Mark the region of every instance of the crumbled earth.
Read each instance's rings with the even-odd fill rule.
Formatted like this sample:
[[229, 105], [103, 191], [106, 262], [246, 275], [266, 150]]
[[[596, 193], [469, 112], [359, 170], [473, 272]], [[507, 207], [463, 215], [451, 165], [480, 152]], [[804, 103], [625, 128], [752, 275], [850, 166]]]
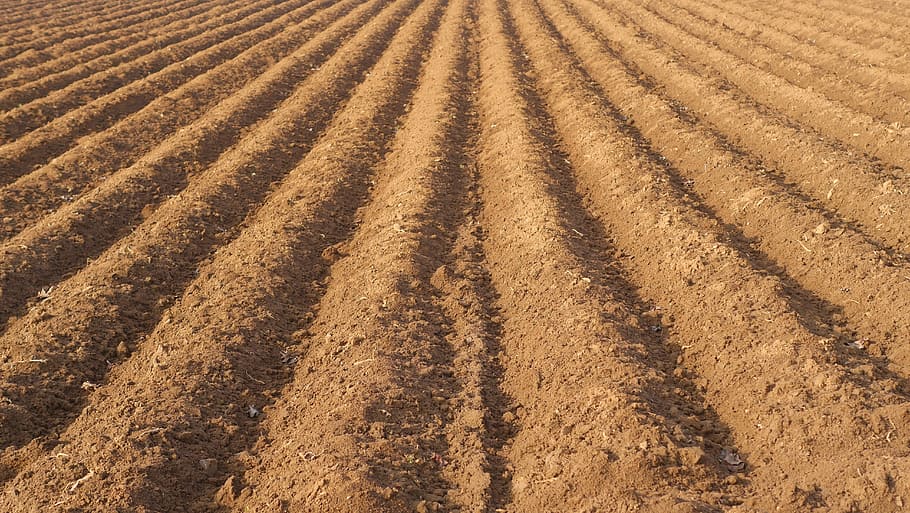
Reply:
[[0, 0], [0, 512], [657, 512], [899, 512], [910, 499], [910, 158], [910, 0], [145, 0]]

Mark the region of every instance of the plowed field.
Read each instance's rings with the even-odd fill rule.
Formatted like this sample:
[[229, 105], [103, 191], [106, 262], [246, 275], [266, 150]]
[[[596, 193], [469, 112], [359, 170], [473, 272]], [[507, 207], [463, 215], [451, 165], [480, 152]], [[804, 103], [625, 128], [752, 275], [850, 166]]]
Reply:
[[676, 512], [898, 512], [910, 507], [910, 32], [910, 0], [0, 0], [0, 512], [71, 512]]

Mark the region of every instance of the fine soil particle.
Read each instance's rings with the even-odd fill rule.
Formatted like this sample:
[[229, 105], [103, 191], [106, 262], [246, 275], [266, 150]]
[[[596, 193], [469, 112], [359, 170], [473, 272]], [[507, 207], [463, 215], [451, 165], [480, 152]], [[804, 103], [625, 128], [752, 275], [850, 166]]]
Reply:
[[910, 499], [910, 336], [910, 41], [905, 2], [744, 0], [143, 0], [139, 2], [0, 0], [0, 512], [600, 512], [899, 512]]

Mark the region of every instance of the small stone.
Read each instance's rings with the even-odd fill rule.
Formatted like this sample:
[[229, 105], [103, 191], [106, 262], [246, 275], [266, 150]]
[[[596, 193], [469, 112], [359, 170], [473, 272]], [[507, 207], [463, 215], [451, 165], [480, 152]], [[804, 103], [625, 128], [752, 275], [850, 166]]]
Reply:
[[200, 467], [206, 475], [211, 475], [215, 473], [217, 469], [217, 460], [213, 458], [209, 458], [205, 459], [201, 459], [199, 462]]
[[732, 470], [737, 472], [742, 471], [745, 467], [745, 463], [738, 454], [728, 449], [722, 449], [720, 456], [720, 460], [728, 466]]
[[121, 341], [116, 348], [116, 351], [119, 356], [124, 356], [128, 354], [129, 353], [129, 349], [125, 342]]
[[814, 228], [813, 231], [816, 235], [820, 235], [826, 233], [829, 228], [828, 224], [824, 222]]
[[429, 513], [430, 509], [429, 508], [426, 500], [420, 500], [415, 507], [415, 509], [416, 513]]
[[679, 450], [679, 456], [682, 463], [689, 467], [693, 467], [702, 462], [705, 456], [705, 452], [702, 448], [693, 446], [694, 447], [684, 447]]

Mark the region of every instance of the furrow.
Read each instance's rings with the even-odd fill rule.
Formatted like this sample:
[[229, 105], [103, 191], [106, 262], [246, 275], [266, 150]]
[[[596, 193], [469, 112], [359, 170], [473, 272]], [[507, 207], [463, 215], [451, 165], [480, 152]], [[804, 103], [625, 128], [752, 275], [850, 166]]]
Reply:
[[[857, 339], [874, 339], [877, 356], [886, 356], [893, 364], [893, 369], [878, 369], [870, 365], [865, 371], [871, 379], [889, 375], [900, 382], [910, 374], [910, 355], [902, 340], [906, 338], [904, 312], [910, 309], [910, 283], [906, 278], [907, 270], [902, 262], [895, 263], [874, 243], [832, 214], [807, 203], [767, 175], [758, 162], [744, 158], [708, 129], [681, 117], [672, 104], [638, 81], [637, 75], [606, 60], [596, 41], [567, 20], [564, 13], [550, 13], [556, 28], [564, 37], [604, 96], [647, 140], [642, 143], [667, 163], [667, 174], [659, 178], [685, 187], [698, 194], [697, 202], [737, 234], [733, 240], [752, 240], [763, 257], [751, 260], [769, 261], [768, 271], [780, 273], [782, 282], [792, 281], [804, 298], [816, 298], [831, 305], [821, 310], [838, 311], [835, 315], [814, 320], [810, 314], [814, 308], [793, 308], [804, 311], [804, 323], [818, 333], [835, 338], [839, 344], [855, 344]], [[854, 356], [856, 360], [874, 361], [864, 354]], [[876, 311], [874, 320], [867, 314]]]
[[743, 255], [724, 241], [715, 221], [697, 211], [660, 178], [667, 172], [637, 146], [634, 135], [622, 129], [622, 116], [605, 104], [586, 76], [575, 69], [556, 41], [547, 36], [539, 18], [523, 1], [515, 8], [530, 58], [536, 68], [535, 79], [565, 145], [587, 206], [614, 238], [618, 249], [629, 256], [626, 267], [642, 295], [661, 307], [670, 322], [669, 337], [681, 345], [680, 364], [695, 375], [720, 420], [726, 424], [749, 472], [735, 498], [747, 510], [804, 511], [808, 500], [822, 500], [831, 510], [892, 510], [897, 498], [908, 494], [906, 438], [899, 441], [892, 435], [891, 421], [899, 425], [910, 413], [910, 405], [892, 380], [882, 379], [859, 387], [852, 374], [853, 365], [843, 361], [846, 349], [805, 329], [783, 295], [780, 279], [760, 274]]
[[[766, 10], [769, 3], [758, 6], [747, 1], [742, 3], [755, 9], [768, 19], [783, 18], [789, 25], [801, 27], [800, 33], [811, 34], [816, 33], [821, 36], [822, 44], [830, 37], [832, 44], [837, 44], [842, 47], [844, 52], [856, 54], [858, 48], [875, 56], [875, 61], [879, 61], [890, 67], [906, 71], [908, 67], [907, 42], [894, 37], [906, 37], [901, 30], [910, 20], [906, 13], [887, 13], [888, 21], [884, 27], [866, 25], [860, 33], [850, 30], [850, 15], [827, 8], [821, 13], [811, 6], [783, 5], [771, 1], [773, 11]], [[836, 14], [836, 22], [829, 17]], [[869, 21], [875, 18], [867, 16]], [[790, 19], [799, 23], [790, 23]]]
[[513, 434], [513, 423], [510, 417], [514, 401], [502, 390], [503, 370], [501, 339], [503, 333], [497, 295], [492, 283], [483, 249], [484, 234], [480, 224], [481, 210], [478, 169], [475, 156], [480, 123], [476, 110], [477, 94], [480, 78], [476, 4], [469, 4], [470, 28], [464, 74], [467, 84], [458, 101], [465, 116], [462, 135], [453, 135], [462, 164], [468, 168], [459, 174], [459, 179], [444, 186], [434, 181], [432, 189], [442, 189], [441, 197], [461, 197], [463, 202], [457, 228], [445, 227], [450, 232], [454, 232], [454, 240], [446, 262], [432, 273], [430, 282], [438, 296], [437, 301], [451, 331], [446, 335], [454, 352], [453, 373], [460, 387], [451, 401], [454, 409], [451, 421], [446, 427], [448, 453], [443, 457], [444, 475], [453, 486], [440, 509], [450, 506], [466, 513], [485, 513], [502, 510], [510, 500], [510, 466], [503, 453]]
[[827, 45], [820, 45], [811, 37], [806, 37], [799, 35], [799, 30], [788, 30], [790, 23], [777, 21], [749, 6], [729, 2], [721, 4], [710, 2], [711, 6], [746, 18], [753, 22], [758, 23], [767, 29], [778, 32], [787, 37], [809, 44], [818, 51], [834, 56], [857, 67], [857, 72], [863, 72], [877, 75], [892, 75], [901, 80], [906, 79], [907, 73], [869, 62], [869, 58], [864, 58], [864, 52], [860, 51], [854, 52], [840, 52]]
[[[75, 0], [65, 1], [50, 1], [46, 2], [37, 0], [3, 0], [1, 15], [2, 13], [4, 22], [2, 26], [10, 25], [16, 22], [18, 18], [29, 14], [33, 16], [46, 15], [45, 9], [61, 12], [68, 11], [77, 3]], [[87, 1], [85, 4], [88, 11], [99, 8], [100, 2]]]
[[832, 101], [813, 91], [804, 90], [683, 32], [674, 26], [648, 15], [643, 9], [624, 0], [610, 1], [611, 17], [616, 16], [630, 20], [665, 45], [666, 59], [672, 59], [677, 54], [709, 67], [741, 91], [762, 104], [769, 106], [792, 118], [808, 125], [820, 133], [838, 140], [843, 144], [874, 156], [891, 165], [903, 166], [910, 162], [910, 128], [897, 128], [855, 111], [838, 102]]
[[[29, 31], [29, 27], [36, 26], [35, 32], [39, 33], [50, 28], [67, 27], [73, 25], [74, 20], [80, 20], [75, 24], [78, 26], [86, 24], [86, 19], [80, 16], [83, 8], [88, 13], [106, 19], [113, 14], [124, 16], [129, 15], [142, 10], [143, 6], [134, 3], [118, 2], [103, 2], [96, 0], [89, 0], [85, 2], [71, 2], [67, 4], [59, 4], [53, 5], [45, 3], [38, 9], [28, 9], [28, 18], [18, 22], [22, 31]], [[42, 20], [36, 23], [35, 19]]]
[[880, 49], [870, 47], [865, 44], [849, 39], [839, 32], [833, 32], [809, 24], [804, 20], [805, 16], [797, 16], [779, 17], [780, 10], [773, 12], [768, 12], [764, 6], [750, 5], [746, 8], [753, 10], [757, 10], [764, 24], [777, 28], [804, 40], [810, 40], [820, 47], [836, 53], [845, 58], [857, 59], [866, 65], [877, 66], [903, 73], [910, 71], [910, 66], [905, 55], [896, 55]]
[[[162, 45], [155, 37], [165, 35], [199, 19], [207, 19], [233, 11], [242, 12], [241, 7], [232, 3], [221, 5], [216, 1], [192, 4], [188, 7], [174, 5], [167, 15], [138, 25], [108, 33], [109, 39], [85, 47], [68, 50], [58, 57], [37, 65], [31, 64], [18, 66], [0, 80], [1, 97], [10, 99], [0, 103], [5, 111], [11, 106], [25, 103], [94, 73], [123, 63], [148, 53]], [[21, 87], [26, 85], [30, 88], [26, 92]], [[4, 66], [0, 62], [0, 74]], [[236, 14], [237, 20], [242, 14]]]
[[687, 10], [693, 15], [703, 20], [707, 24], [720, 25], [724, 28], [735, 31], [743, 38], [751, 39], [780, 53], [846, 78], [859, 84], [880, 90], [884, 94], [893, 93], [905, 99], [910, 98], [910, 76], [893, 72], [876, 67], [864, 66], [854, 60], [821, 49], [811, 43], [764, 24], [758, 19], [750, 18], [733, 11], [729, 3], [719, 8], [700, 2], [688, 0], [673, 0], [675, 4]]
[[[165, 36], [170, 40], [166, 46], [133, 61], [102, 71], [0, 115], [0, 141], [9, 142], [69, 112], [91, 103], [95, 100], [110, 102], [112, 97], [118, 100], [107, 107], [104, 117], [94, 118], [91, 126], [107, 126], [114, 120], [138, 110], [151, 99], [209, 68], [212, 64], [231, 57], [230, 44], [224, 44], [233, 38], [242, 36], [286, 13], [308, 0], [293, 0], [262, 9], [263, 5], [273, 4], [268, 0], [262, 0], [244, 9], [246, 18], [224, 25], [216, 18], [188, 29], [185, 35], [193, 36], [181, 41], [177, 35]], [[143, 96], [144, 89], [155, 85], [162, 83], [151, 96]], [[199, 54], [206, 54], [210, 60], [200, 63]], [[83, 134], [88, 128], [82, 126]]]
[[[134, 6], [128, 9], [121, 8], [115, 12], [106, 13], [76, 12], [73, 17], [79, 20], [75, 23], [71, 20], [59, 20], [49, 26], [40, 24], [29, 23], [17, 34], [14, 30], [6, 33], [10, 37], [22, 36], [14, 41], [23, 45], [10, 45], [10, 53], [5, 52], [0, 54], [0, 58], [15, 57], [20, 56], [26, 59], [25, 63], [36, 64], [49, 57], [59, 55], [59, 51], [68, 47], [66, 42], [69, 38], [74, 49], [86, 41], [102, 39], [108, 30], [130, 23], [136, 23], [156, 16], [159, 12], [156, 8], [161, 7], [166, 2], [155, 2], [149, 5]], [[44, 51], [58, 43], [64, 43], [64, 47], [52, 54]]]
[[[107, 11], [119, 9], [127, 14], [132, 11], [142, 9], [134, 4], [129, 11], [116, 4], [101, 2], [96, 0], [86, 2], [82, 6], [76, 2], [52, 5], [47, 3], [37, 6], [25, 7], [21, 10], [27, 14], [12, 15], [2, 18], [6, 21], [5, 34], [14, 37], [23, 35], [35, 37], [62, 26], [73, 26], [74, 22], [77, 26], [85, 24], [86, 20], [85, 16], [103, 16]], [[80, 9], [73, 9], [79, 5]]]
[[[141, 7], [137, 8], [138, 13], [128, 17], [129, 12], [125, 12], [113, 22], [104, 23], [102, 19], [90, 12], [80, 13], [78, 22], [61, 23], [58, 27], [45, 28], [38, 24], [32, 23], [27, 25], [19, 35], [12, 31], [5, 33], [8, 44], [0, 48], [0, 58], [4, 68], [1, 77], [18, 68], [8, 65], [15, 62], [22, 66], [37, 65], [60, 56], [69, 49], [76, 51], [84, 46], [97, 42], [106, 41], [108, 33], [130, 23], [138, 23], [155, 18], [155, 7], [161, 7], [164, 2], [156, 2], [147, 6], [145, 10], [150, 11], [146, 14]], [[175, 8], [180, 7], [183, 3], [178, 3]]]
[[[33, 20], [39, 18], [46, 21], [51, 13], [56, 12], [60, 15], [71, 10], [78, 3], [74, 0], [67, 2], [63, 1], [51, 2], [44, 2], [37, 0], [31, 1], [23, 1], [14, 5], [4, 5], [1, 14], [2, 14], [0, 26], [6, 29], [12, 28], [29, 18]], [[86, 12], [93, 12], [101, 8], [104, 4], [98, 1], [88, 1], [84, 3]], [[12, 4], [15, 2], [7, 1], [6, 4]]]
[[0, 19], [4, 21], [0, 26], [5, 26], [16, 22], [17, 19], [25, 13], [32, 13], [33, 15], [40, 11], [42, 7], [46, 8], [52, 6], [56, 8], [66, 8], [66, 2], [39, 2], [36, 0], [29, 1], [23, 0], [3, 0], [0, 4], [0, 15], [4, 16]]
[[[135, 85], [142, 97], [151, 101], [140, 110], [105, 130], [78, 140], [78, 144], [58, 157], [17, 179], [0, 190], [0, 216], [3, 220], [0, 237], [4, 239], [16, 234], [42, 216], [72, 201], [117, 170], [131, 165], [171, 137], [180, 136], [179, 129], [205, 117], [209, 109], [236, 92], [306, 41], [313, 33], [344, 14], [352, 5], [351, 1], [341, 2], [337, 8], [325, 9], [326, 1], [316, 1], [289, 13], [236, 40], [231, 40], [213, 51], [226, 53], [221, 64], [213, 67], [209, 54], [202, 54], [187, 62], [206, 72], [162, 96], [155, 94], [160, 82], [152, 80]], [[56, 145], [66, 146], [77, 142], [74, 134], [66, 132], [80, 127], [71, 117], [67, 116], [0, 150], [0, 161], [9, 164], [7, 169], [15, 178], [17, 172], [25, 173], [32, 162], [44, 162], [61, 150], [53, 151]], [[88, 121], [104, 114], [107, 106], [119, 102], [118, 98], [91, 104], [86, 109], [96, 109], [86, 115]], [[237, 125], [223, 129], [239, 129]]]
[[[259, 186], [247, 186], [251, 197], [264, 193], [261, 188], [282, 169], [281, 162], [292, 164], [306, 151], [306, 142], [313, 138], [332, 112], [318, 109], [320, 97], [329, 105], [341, 103], [357, 79], [369, 66], [376, 55], [357, 47], [371, 41], [381, 45], [386, 33], [374, 29], [364, 34], [349, 53], [329, 57], [343, 39], [378, 11], [383, 2], [369, 2], [313, 39], [286, 60], [207, 116], [158, 148], [135, 165], [120, 172], [68, 208], [60, 210], [43, 223], [13, 239], [4, 246], [0, 287], [4, 318], [34, 304], [22, 305], [42, 289], [51, 285], [99, 254], [115, 259], [119, 255], [160, 255], [162, 265], [174, 265], [175, 258], [167, 258], [167, 230], [154, 237], [143, 233], [150, 229], [169, 230], [169, 225], [153, 226], [132, 234], [102, 254], [115, 240], [128, 234], [133, 223], [152, 224], [147, 218], [164, 199], [179, 193], [164, 204], [181, 214], [178, 233], [191, 234], [202, 222], [211, 245], [219, 233], [226, 233], [245, 213], [235, 213], [233, 219], [214, 208], [206, 210], [184, 200], [185, 195], [199, 187], [222, 202], [227, 185], [209, 190], [205, 183], [213, 176], [237, 187], [251, 180]], [[6, 352], [45, 350], [41, 339], [27, 344], [13, 337], [1, 344]], [[268, 118], [237, 145], [222, 155], [240, 137], [242, 129], [252, 125], [275, 109], [294, 109]], [[34, 321], [30, 308], [19, 325], [27, 326]], [[146, 275], [122, 272], [133, 280], [145, 279]], [[168, 251], [191, 251], [197, 247], [191, 243], [185, 248], [172, 248]], [[287, 132], [288, 127], [297, 127], [302, 133]], [[187, 266], [199, 261], [190, 254]], [[100, 273], [104, 279], [118, 273]], [[151, 243], [159, 246], [138, 251]], [[142, 287], [142, 283], [134, 280], [131, 286]], [[163, 292], [153, 299], [157, 300], [167, 297]], [[9, 331], [17, 330], [13, 320]], [[344, 9], [344, 2], [335, 6]]]
[[447, 427], [448, 455], [444, 457], [445, 474], [454, 487], [446, 496], [447, 502], [465, 512], [480, 513], [503, 510], [509, 501], [511, 484], [509, 460], [504, 456], [505, 448], [513, 437], [513, 400], [501, 388], [503, 377], [500, 312], [496, 306], [498, 297], [492, 285], [483, 249], [483, 232], [480, 227], [479, 216], [482, 208], [476, 188], [476, 165], [473, 172], [469, 176], [475, 186], [465, 191], [468, 208], [465, 220], [458, 231], [449, 262], [435, 271], [431, 282], [444, 296], [442, 307], [445, 316], [450, 319], [452, 331], [448, 337], [455, 351], [454, 374], [461, 386], [454, 401], [456, 407], [451, 424]]
[[656, 18], [676, 27], [688, 35], [699, 39], [765, 72], [778, 76], [793, 85], [807, 91], [818, 91], [827, 99], [840, 103], [859, 113], [871, 116], [874, 121], [898, 126], [910, 124], [910, 103], [905, 99], [890, 95], [878, 89], [868, 87], [825, 71], [812, 63], [802, 62], [777, 52], [766, 46], [752, 42], [730, 30], [714, 28], [681, 9], [669, 6], [662, 0], [646, 2], [642, 4]]
[[[880, 18], [884, 21], [894, 21], [894, 15], [905, 15], [908, 4], [901, 0], [892, 0], [885, 2], [873, 0], [869, 1], [862, 1], [852, 2], [848, 4], [844, 2], [836, 2], [829, 5], [839, 10], [847, 11], [851, 9], [860, 11], [864, 17]], [[817, 1], [813, 4], [818, 5], [822, 3]]]
[[[61, 486], [79, 469], [49, 466], [39, 460], [16, 478], [30, 484], [28, 496], [3, 495], [0, 504], [35, 509], [66, 498], [66, 508], [78, 507], [91, 498], [96, 504], [101, 490], [107, 508], [175, 510], [186, 504], [218, 510], [230, 505], [241, 487], [240, 473], [259, 432], [260, 414], [250, 416], [249, 405], [270, 416], [268, 405], [290, 376], [280, 354], [306, 309], [319, 295], [319, 286], [311, 286], [325, 274], [327, 263], [321, 263], [321, 251], [344, 239], [352, 227], [355, 207], [366, 199], [372, 168], [382, 156], [396, 118], [404, 109], [417, 77], [413, 75], [441, 13], [438, 3], [426, 2], [408, 20], [321, 141], [288, 176], [232, 243], [220, 249], [158, 326], [128, 362], [115, 369], [108, 384], [93, 392], [89, 409], [62, 436], [65, 452], [81, 465], [101, 469], [123, 486], [107, 488], [104, 477], [83, 484], [76, 493], [60, 495]], [[370, 28], [357, 35], [348, 51], [380, 52], [384, 49], [362, 35], [372, 32], [390, 33], [417, 1], [400, 3], [373, 20]], [[112, 441], [101, 452], [84, 443], [94, 433], [106, 433]], [[210, 464], [208, 476], [197, 471], [200, 459]], [[109, 408], [121, 412], [115, 415], [92, 414]], [[138, 410], [131, 406], [137, 401], [148, 406]], [[166, 383], [168, 391], [151, 392]], [[14, 480], [6, 490], [21, 486]]]
[[[24, 51], [11, 58], [0, 61], [0, 88], [5, 89], [25, 84], [42, 78], [55, 72], [62, 72], [94, 58], [110, 54], [148, 39], [151, 33], [159, 32], [175, 20], [181, 21], [212, 9], [213, 5], [223, 10], [239, 8], [236, 4], [208, 1], [190, 0], [174, 4], [166, 9], [161, 9], [162, 15], [135, 24], [109, 31], [96, 33], [80, 38], [69, 38], [43, 49], [37, 49], [33, 43], [23, 43]], [[120, 52], [122, 60], [128, 60], [131, 54]], [[81, 67], [77, 70], [86, 73], [90, 67]], [[109, 59], [101, 62], [113, 62]], [[213, 10], [212, 14], [220, 14]]]
[[882, 48], [895, 55], [903, 55], [906, 51], [907, 37], [899, 28], [910, 21], [906, 16], [901, 21], [899, 17], [907, 12], [898, 12], [890, 11], [885, 8], [871, 9], [863, 6], [837, 2], [820, 1], [803, 4], [778, 5], [782, 12], [795, 12], [803, 19], [809, 18], [815, 23], [825, 23], [825, 15], [835, 14], [839, 22], [837, 26], [833, 28], [828, 23], [828, 28], [836, 33], [848, 33], [852, 39], [859, 38], [863, 45], [875, 48]]
[[718, 449], [704, 439], [699, 440], [681, 411], [700, 411], [699, 403], [687, 400], [675, 370], [675, 356], [660, 344], [631, 303], [603, 238], [593, 226], [567, 175], [563, 156], [554, 148], [553, 131], [526, 76], [520, 57], [524, 53], [502, 8], [492, 0], [482, 3], [481, 78], [480, 185], [483, 197], [484, 248], [503, 314], [504, 391], [515, 399], [515, 435], [506, 452], [511, 468], [511, 499], [504, 511], [575, 511], [659, 509], [675, 505], [683, 511], [704, 510], [718, 499], [710, 491], [722, 471], [713, 463]]
[[[469, 412], [472, 424], [452, 426], [463, 418], [457, 397], [461, 387], [455, 367], [455, 350], [447, 339], [454, 335], [451, 319], [446, 318], [435, 284], [460, 216], [460, 194], [465, 174], [462, 140], [466, 113], [456, 96], [465, 96], [464, 39], [465, 1], [450, 5], [407, 114], [376, 177], [368, 205], [357, 215], [361, 222], [351, 240], [334, 248], [327, 258], [333, 261], [325, 290], [312, 323], [298, 339], [299, 372], [268, 414], [264, 439], [281, 441], [258, 453], [244, 479], [250, 491], [242, 493], [234, 511], [263, 510], [281, 504], [293, 511], [392, 511], [418, 509], [436, 510], [451, 498], [468, 499], [482, 509], [486, 491], [482, 447], [448, 447], [448, 434], [482, 430], [483, 410]], [[464, 467], [477, 479], [449, 482], [446, 478], [448, 466]], [[287, 481], [274, 479], [277, 469], [303, 464], [305, 471]], [[344, 391], [338, 394], [333, 384], [344, 382]]]
[[622, 61], [629, 71], [647, 76], [645, 82], [653, 79], [664, 86], [662, 92], [680, 104], [676, 107], [682, 116], [692, 116], [715, 128], [733, 144], [761, 158], [765, 167], [782, 172], [780, 180], [814, 198], [850, 221], [857, 223], [865, 233], [901, 252], [910, 251], [910, 234], [900, 212], [910, 212], [910, 204], [901, 192], [907, 187], [906, 180], [873, 162], [824, 141], [803, 127], [792, 125], [741, 99], [675, 61], [668, 60], [666, 55], [645, 39], [638, 37], [633, 29], [610, 21], [599, 7], [585, 0], [578, 0], [571, 9], [574, 18], [602, 42], [599, 47]]

